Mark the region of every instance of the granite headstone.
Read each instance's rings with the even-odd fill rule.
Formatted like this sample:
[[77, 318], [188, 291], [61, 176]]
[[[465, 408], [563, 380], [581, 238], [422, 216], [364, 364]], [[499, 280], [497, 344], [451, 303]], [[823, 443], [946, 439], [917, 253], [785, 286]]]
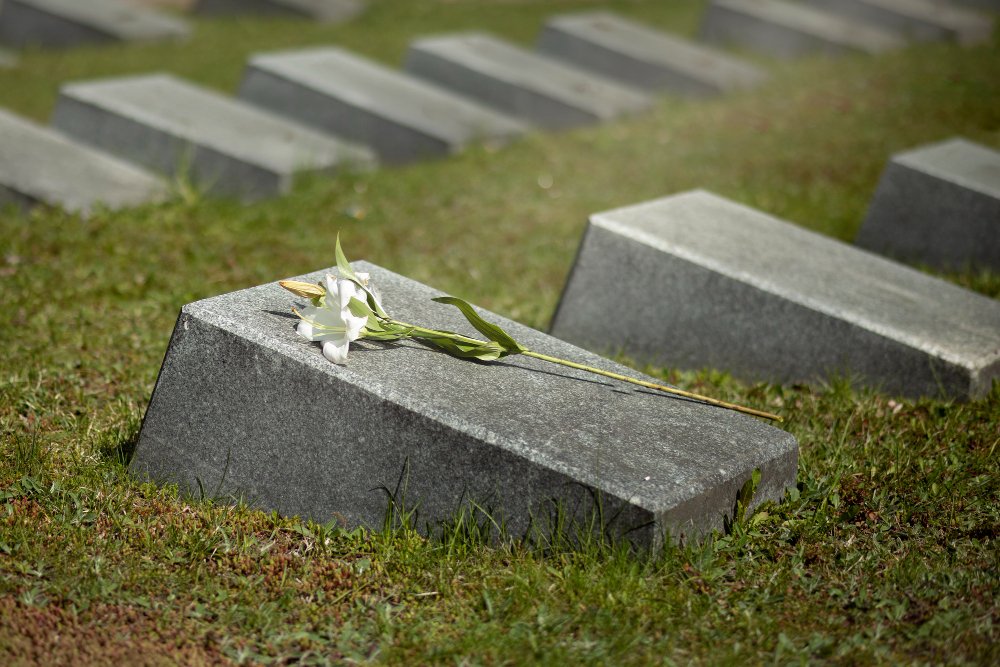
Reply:
[[640, 361], [691, 369], [713, 367], [751, 380], [820, 382], [836, 372], [890, 392], [912, 396], [982, 397], [1000, 376], [1000, 302], [868, 252], [703, 191], [692, 191], [591, 216], [551, 328], [552, 335], [591, 349], [613, 353], [622, 352]]
[[809, 5], [838, 16], [888, 29], [920, 41], [951, 40], [967, 45], [989, 40], [993, 30], [992, 21], [982, 14], [950, 4], [942, 0], [807, 0]]
[[360, 0], [198, 0], [194, 9], [196, 13], [211, 15], [254, 14], [301, 17], [329, 23], [343, 22], [355, 18], [366, 9], [365, 3]]

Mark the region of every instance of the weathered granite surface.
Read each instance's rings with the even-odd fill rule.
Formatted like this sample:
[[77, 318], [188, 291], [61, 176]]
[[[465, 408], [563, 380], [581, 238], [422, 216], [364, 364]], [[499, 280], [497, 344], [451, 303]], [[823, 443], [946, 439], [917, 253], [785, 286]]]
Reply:
[[188, 36], [189, 28], [184, 21], [154, 11], [122, 4], [113, 0], [4, 0], [0, 5], [0, 42], [18, 46], [37, 46], [49, 48], [64, 48], [90, 42], [140, 41], [182, 39]]
[[701, 39], [714, 44], [737, 44], [753, 48], [780, 58], [791, 58], [808, 53], [817, 52], [833, 55], [854, 51], [876, 54], [902, 47], [905, 43], [902, 37], [894, 33], [829, 14], [798, 3], [781, 0], [712, 0], [701, 26]]
[[362, 167], [371, 166], [375, 157], [365, 148], [353, 146], [263, 110], [165, 74], [157, 74], [68, 84], [62, 87], [51, 125], [79, 140], [168, 175], [186, 173], [195, 183], [215, 194], [232, 195], [251, 200], [289, 192], [295, 175], [307, 171], [329, 171], [343, 166]]
[[0, 109], [0, 207], [12, 204], [24, 209], [42, 202], [87, 216], [98, 202], [112, 209], [166, 198], [167, 190], [165, 184], [150, 174], [125, 162], [82, 145], [60, 134]]
[[486, 34], [466, 33], [420, 39], [411, 43], [406, 63], [408, 71], [542, 127], [561, 128], [606, 121], [622, 115], [642, 112], [652, 107], [652, 100], [642, 92], [546, 56], [531, 52]]
[[[337, 512], [349, 526], [380, 526], [387, 504], [384, 488], [406, 494], [407, 508], [420, 507], [419, 527], [446, 519], [470, 498], [502, 517], [512, 538], [546, 532], [554, 498], [577, 519], [599, 498], [608, 534], [625, 534], [637, 544], [657, 547], [668, 529], [674, 538], [694, 539], [732, 514], [740, 487], [759, 468], [763, 476], [755, 502], [781, 498], [796, 479], [798, 445], [791, 435], [746, 415], [664, 395], [520, 355], [490, 364], [461, 360], [408, 340], [397, 343], [355, 342], [347, 366], [330, 364], [318, 347], [296, 335], [292, 307], [307, 305], [273, 283], [187, 304], [180, 313], [142, 426], [131, 468], [132, 472], [214, 494], [219, 489], [257, 500], [258, 507], [330, 521]], [[429, 301], [440, 292], [368, 263], [355, 262], [355, 270], [370, 271], [389, 313], [402, 320], [478, 336], [455, 308]], [[480, 311], [521, 343], [537, 351], [637, 377], [643, 375], [511, 321]], [[296, 279], [317, 281], [324, 270]]]
[[617, 81], [648, 90], [664, 90], [677, 94], [697, 96], [722, 94], [733, 90], [753, 88], [769, 77], [763, 69], [708, 47], [665, 33], [606, 11], [595, 11], [576, 14], [555, 16], [547, 20], [538, 42], [538, 51]]
[[920, 41], [951, 40], [969, 45], [988, 40], [993, 32], [993, 21], [983, 14], [950, 4], [944, 0], [807, 0], [809, 5], [838, 16], [888, 29]]
[[1000, 376], [1000, 302], [709, 193], [692, 191], [592, 216], [551, 327], [552, 335], [586, 347], [613, 353], [622, 350], [634, 359], [683, 368], [713, 367], [752, 380], [821, 382], [834, 372], [858, 373], [857, 381], [905, 395], [983, 396]]
[[961, 269], [968, 266], [1000, 271], [1000, 152], [960, 138], [955, 138], [894, 155], [884, 170], [867, 214], [856, 239], [858, 245], [880, 253], [941, 268]]
[[212, 15], [243, 14], [265, 14], [298, 16], [331, 23], [342, 22], [355, 18], [367, 8], [366, 4], [360, 0], [198, 0], [194, 9], [196, 13]]
[[256, 55], [249, 61], [239, 93], [240, 98], [309, 125], [372, 147], [383, 161], [397, 163], [457, 153], [474, 141], [505, 142], [525, 132], [527, 128], [523, 123], [442, 88], [376, 63], [343, 49], [329, 47]]

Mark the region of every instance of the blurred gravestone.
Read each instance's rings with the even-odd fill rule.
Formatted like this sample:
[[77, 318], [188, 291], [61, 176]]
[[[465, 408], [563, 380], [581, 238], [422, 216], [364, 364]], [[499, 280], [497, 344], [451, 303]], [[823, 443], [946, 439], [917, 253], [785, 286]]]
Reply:
[[15, 68], [19, 63], [19, 58], [17, 54], [8, 50], [0, 49], [0, 68]]
[[518, 121], [446, 90], [338, 48], [319, 48], [257, 55], [250, 59], [239, 93], [242, 99], [320, 129], [372, 147], [383, 161], [397, 163], [457, 153], [473, 141], [504, 142], [525, 132], [527, 127]]
[[606, 121], [625, 114], [642, 112], [652, 107], [652, 100], [639, 91], [546, 56], [528, 51], [487, 35], [474, 33], [421, 39], [411, 43], [406, 65], [408, 71], [542, 127], [561, 128]]
[[942, 0], [807, 0], [808, 4], [824, 11], [849, 19], [891, 30], [922, 41], [945, 40], [957, 41], [963, 44], [972, 44], [989, 40], [993, 29], [992, 21], [985, 16], [969, 10], [951, 5]]
[[711, 367], [753, 380], [817, 382], [834, 373], [856, 373], [855, 380], [908, 396], [982, 397], [1000, 375], [1000, 302], [841, 242], [820, 235], [703, 191], [695, 191], [592, 215], [552, 324], [551, 334], [575, 344], [612, 353], [622, 352], [639, 361], [691, 369]]
[[93, 42], [124, 42], [181, 39], [188, 36], [189, 30], [184, 22], [164, 14], [110, 0], [4, 0], [0, 5], [0, 42], [18, 46], [37, 46], [45, 48], [65, 48]]
[[968, 267], [1000, 271], [1000, 152], [962, 139], [956, 138], [894, 155], [886, 167], [856, 240], [856, 244], [880, 253], [941, 268], [962, 269]]
[[364, 11], [367, 5], [361, 0], [198, 0], [194, 10], [198, 13], [213, 15], [246, 14], [255, 14], [303, 17], [323, 22], [340, 22], [350, 20]]
[[87, 216], [99, 203], [111, 209], [165, 199], [168, 189], [159, 179], [129, 164], [80, 144], [58, 133], [4, 111], [0, 109], [0, 208], [11, 204], [25, 209], [42, 202]]
[[326, 171], [345, 166], [368, 167], [374, 160], [368, 149], [352, 146], [254, 107], [164, 74], [66, 84], [62, 89], [52, 124], [71, 136], [145, 166], [170, 175], [181, 174], [216, 194], [233, 195], [250, 200], [289, 192], [296, 173], [308, 171]]
[[663, 90], [682, 95], [713, 95], [756, 86], [768, 78], [767, 73], [758, 67], [701, 45], [667, 34], [607, 12], [589, 12], [580, 14], [556, 16], [547, 20], [538, 44], [538, 51], [618, 81], [649, 90]]
[[782, 0], [712, 0], [703, 20], [701, 31], [702, 39], [715, 44], [735, 44], [752, 48], [780, 58], [791, 58], [813, 52], [835, 55], [853, 51], [875, 54], [903, 47], [905, 41], [897, 34], [826, 13], [801, 4]]
[[[349, 526], [381, 526], [389, 492], [407, 509], [419, 509], [415, 522], [420, 529], [450, 519], [466, 503], [486, 508], [510, 538], [544, 536], [557, 529], [561, 509], [569, 533], [593, 516], [603, 533], [657, 549], [668, 530], [674, 539], [697, 539], [732, 517], [739, 491], [757, 469], [762, 478], [753, 504], [780, 499], [796, 482], [798, 447], [792, 435], [748, 416], [522, 356], [485, 364], [463, 360], [407, 340], [391, 344], [354, 342], [346, 366], [330, 364], [317, 346], [298, 337], [292, 307], [307, 305], [273, 283], [188, 304], [180, 312], [138, 439], [131, 472], [192, 490], [235, 494], [257, 501], [258, 508], [311, 517], [321, 523], [340, 515]], [[370, 272], [388, 312], [401, 320], [477, 336], [456, 308], [430, 301], [442, 293], [370, 264], [357, 261], [354, 269]], [[643, 379], [639, 373], [508, 320], [480, 311], [521, 343], [538, 352]], [[326, 272], [297, 278], [314, 282]]]

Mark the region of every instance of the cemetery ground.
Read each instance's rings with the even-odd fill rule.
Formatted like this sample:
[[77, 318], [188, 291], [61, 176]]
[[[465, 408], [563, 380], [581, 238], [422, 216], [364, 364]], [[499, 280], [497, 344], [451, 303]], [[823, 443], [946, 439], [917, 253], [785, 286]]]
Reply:
[[[487, 516], [462, 514], [427, 539], [407, 524], [412, 506], [387, 515], [386, 525], [343, 531], [336, 516], [285, 518], [212, 497], [192, 498], [130, 480], [125, 466], [179, 308], [187, 302], [330, 266], [338, 230], [350, 257], [368, 260], [543, 330], [547, 325], [589, 214], [700, 186], [842, 240], [852, 239], [890, 153], [956, 135], [1000, 148], [1000, 36], [987, 43], [971, 48], [929, 43], [883, 56], [768, 62], [774, 80], [758, 90], [713, 100], [660, 99], [652, 114], [597, 127], [529, 136], [503, 148], [476, 145], [461, 156], [404, 167], [307, 179], [288, 196], [247, 206], [205, 197], [179, 176], [171, 202], [113, 212], [99, 211], [85, 222], [56, 210], [0, 211], [0, 657], [3, 664], [264, 664], [362, 662], [467, 664], [840, 662], [849, 663], [995, 663], [1000, 660], [1000, 386], [981, 401], [904, 400], [851, 386], [849, 376], [794, 387], [741, 382], [717, 370], [642, 369], [693, 391], [779, 413], [801, 446], [798, 488], [779, 506], [770, 504], [737, 521], [728, 533], [637, 558], [597, 542], [493, 545]], [[46, 121], [61, 81], [161, 69], [231, 93], [251, 51], [334, 42], [397, 66], [413, 36], [484, 26], [527, 45], [547, 14], [595, 6], [586, 2], [371, 1], [371, 10], [351, 25], [335, 27], [272, 19], [200, 20], [189, 44], [88, 48], [65, 53], [25, 52], [19, 69], [0, 72], [0, 106]], [[632, 0], [601, 5], [673, 31], [694, 34], [702, 5]], [[960, 270], [943, 276], [996, 298], [1000, 275]]]

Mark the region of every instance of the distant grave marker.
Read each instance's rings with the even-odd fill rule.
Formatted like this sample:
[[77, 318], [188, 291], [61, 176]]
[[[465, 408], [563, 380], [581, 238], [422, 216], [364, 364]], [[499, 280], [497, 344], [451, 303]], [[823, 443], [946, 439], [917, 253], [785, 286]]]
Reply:
[[198, 0], [195, 9], [196, 13], [212, 15], [253, 14], [295, 16], [325, 22], [342, 22], [354, 18], [366, 9], [366, 4], [361, 0]]
[[623, 18], [609, 12], [588, 12], [580, 14], [556, 16], [547, 20], [538, 44], [539, 51], [609, 78], [649, 90], [665, 90], [682, 95], [713, 95], [756, 86], [768, 78], [767, 73], [760, 68], [712, 49]]
[[485, 140], [503, 142], [522, 134], [527, 128], [523, 123], [444, 89], [339, 48], [318, 48], [256, 55], [250, 59], [238, 94], [242, 99], [320, 129], [372, 147], [383, 161], [397, 163], [457, 153], [470, 143]]
[[39, 46], [45, 48], [64, 48], [92, 42], [123, 42], [182, 39], [188, 36], [189, 28], [183, 21], [157, 12], [108, 0], [4, 0], [0, 5], [0, 41], [15, 46]]
[[807, 0], [808, 4], [829, 13], [901, 33], [922, 41], [951, 40], [966, 44], [972, 44], [988, 40], [993, 32], [993, 24], [990, 19], [973, 11], [953, 6], [944, 0]]
[[856, 240], [858, 245], [880, 253], [941, 268], [961, 269], [969, 266], [1000, 271], [1000, 152], [959, 138], [955, 138], [894, 155], [885, 169]]
[[[554, 507], [561, 506], [572, 521], [599, 502], [607, 532], [657, 549], [666, 531], [687, 541], [722, 527], [725, 516], [731, 518], [740, 488], [758, 468], [762, 477], [754, 503], [780, 499], [796, 481], [798, 446], [792, 435], [745, 415], [648, 391], [624, 383], [521, 356], [487, 364], [458, 359], [406, 339], [394, 344], [355, 341], [346, 367], [329, 363], [316, 345], [297, 336], [291, 308], [308, 304], [272, 283], [188, 304], [181, 310], [139, 435], [131, 472], [209, 493], [238, 491], [261, 508], [328, 521], [340, 515], [349, 527], [381, 525], [387, 503], [386, 489], [419, 511], [418, 527], [446, 520], [471, 500], [490, 510], [513, 538], [549, 530]], [[356, 262], [354, 269], [370, 272], [388, 312], [399, 319], [476, 335], [456, 309], [429, 301], [442, 293], [365, 262]], [[512, 321], [480, 311], [530, 349], [636, 377], [646, 377]], [[317, 272], [297, 279], [314, 282], [327, 272]]]
[[168, 75], [160, 74], [64, 84], [52, 121], [53, 126], [82, 141], [124, 157], [136, 163], [170, 175], [187, 173], [197, 185], [206, 186], [214, 193], [253, 199], [287, 193], [297, 172], [330, 170], [346, 166], [370, 167], [374, 157], [363, 147], [352, 146], [254, 107]]
[[703, 191], [694, 191], [592, 215], [551, 327], [552, 335], [589, 348], [624, 353], [640, 361], [691, 369], [712, 367], [754, 380], [817, 382], [848, 369], [866, 383], [909, 396], [983, 396], [1000, 375], [1000, 302]]
[[19, 60], [18, 54], [14, 52], [2, 49], [0, 49], [0, 69], [5, 68], [9, 69], [17, 67]]
[[780, 58], [792, 58], [817, 51], [832, 56], [854, 51], [876, 54], [902, 47], [905, 41], [897, 34], [832, 15], [795, 2], [780, 0], [712, 0], [703, 21], [701, 35], [704, 40], [716, 44], [737, 44], [746, 46]]
[[165, 199], [167, 192], [165, 184], [150, 174], [118, 159], [77, 143], [55, 132], [0, 109], [0, 208], [11, 204], [24, 208], [44, 203], [88, 216], [99, 203], [112, 209]]
[[469, 33], [415, 40], [410, 47], [406, 64], [408, 71], [542, 127], [563, 128], [607, 121], [619, 116], [649, 110], [653, 100], [639, 91], [546, 56], [531, 52], [485, 34]]

